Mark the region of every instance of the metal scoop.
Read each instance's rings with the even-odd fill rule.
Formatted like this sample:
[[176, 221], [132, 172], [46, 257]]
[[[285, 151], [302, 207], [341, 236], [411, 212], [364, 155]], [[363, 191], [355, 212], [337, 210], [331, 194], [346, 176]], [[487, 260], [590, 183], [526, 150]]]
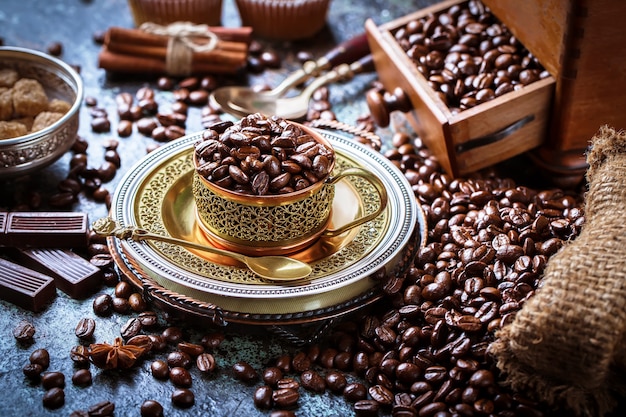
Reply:
[[[229, 86], [216, 89], [210, 96], [211, 101], [218, 106], [225, 112], [241, 117], [255, 112], [252, 103], [258, 100], [273, 100], [283, 96], [286, 92], [310, 78], [341, 64], [352, 62], [370, 53], [366, 34], [362, 33], [351, 39], [340, 44], [315, 61], [308, 61], [304, 63], [302, 68], [292, 73], [273, 89], [268, 91], [256, 91], [247, 86]], [[240, 112], [239, 108], [248, 108], [252, 111]], [[235, 105], [236, 109], [231, 108], [231, 103]]]
[[155, 240], [222, 255], [238, 260], [245, 264], [251, 271], [263, 278], [273, 281], [291, 281], [301, 279], [310, 275], [312, 271], [311, 266], [304, 262], [284, 256], [268, 256], [250, 257], [241, 254], [167, 236], [152, 233], [148, 231], [134, 226], [122, 227], [109, 217], [105, 217], [100, 219], [93, 223], [92, 228], [95, 233], [102, 236], [113, 236], [119, 239], [131, 239], [136, 241], [147, 240]]
[[291, 97], [277, 97], [273, 95], [257, 95], [230, 97], [228, 93], [215, 90], [214, 95], [215, 100], [221, 102], [221, 106], [224, 111], [237, 117], [244, 117], [250, 114], [259, 112], [268, 115], [273, 115], [287, 119], [296, 120], [305, 117], [308, 111], [310, 98], [317, 89], [331, 82], [349, 80], [359, 73], [372, 71], [374, 67], [371, 55], [368, 55], [351, 64], [342, 64], [315, 79], [298, 95]]

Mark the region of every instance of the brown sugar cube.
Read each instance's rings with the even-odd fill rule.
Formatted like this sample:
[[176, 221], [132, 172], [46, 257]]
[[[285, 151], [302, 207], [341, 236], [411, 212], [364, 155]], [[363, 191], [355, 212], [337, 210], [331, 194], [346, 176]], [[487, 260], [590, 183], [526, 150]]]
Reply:
[[35, 132], [45, 128], [46, 127], [51, 125], [61, 118], [62, 118], [65, 113], [44, 111], [36, 115], [30, 132]]
[[13, 111], [12, 92], [9, 88], [4, 87], [0, 87], [0, 120], [6, 121], [11, 119], [13, 115], [14, 109]]
[[26, 126], [18, 122], [12, 121], [0, 121], [0, 139], [8, 139], [17, 137], [25, 135], [28, 133]]
[[0, 87], [6, 87], [10, 88], [18, 81], [19, 77], [18, 72], [12, 69], [6, 68], [4, 69], [0, 69]]
[[21, 78], [14, 85], [12, 94], [15, 113], [19, 116], [34, 116], [48, 108], [48, 98], [42, 85], [37, 80], [26, 78]]
[[12, 119], [12, 121], [17, 122], [23, 124], [26, 128], [27, 132], [31, 132], [32, 130], [33, 125], [34, 121], [34, 117], [30, 116], [26, 117], [24, 117], [16, 118]]
[[64, 100], [58, 99], [51, 99], [48, 106], [48, 111], [51, 112], [61, 113], [64, 114], [69, 111], [71, 107], [70, 103]]

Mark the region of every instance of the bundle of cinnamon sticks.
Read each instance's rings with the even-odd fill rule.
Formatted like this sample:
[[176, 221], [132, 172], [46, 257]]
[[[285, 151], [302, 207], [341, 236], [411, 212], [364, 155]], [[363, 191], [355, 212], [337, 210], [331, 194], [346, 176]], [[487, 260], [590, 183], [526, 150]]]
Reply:
[[[171, 59], [168, 48], [170, 41], [170, 36], [151, 33], [141, 29], [130, 29], [118, 27], [112, 27], [107, 30], [102, 50], [99, 55], [99, 67], [111, 72], [122, 73], [135, 73], [161, 75], [222, 74], [232, 74], [243, 68], [247, 64], [248, 48], [251, 39], [252, 27], [229, 28], [225, 27], [212, 27], [208, 29], [217, 37], [217, 41], [211, 50], [191, 51], [191, 61], [189, 67], [185, 70], [186, 74], [169, 74], [168, 69], [167, 59]], [[202, 37], [194, 37], [189, 40], [200, 46], [204, 43], [208, 43], [209, 39]]]

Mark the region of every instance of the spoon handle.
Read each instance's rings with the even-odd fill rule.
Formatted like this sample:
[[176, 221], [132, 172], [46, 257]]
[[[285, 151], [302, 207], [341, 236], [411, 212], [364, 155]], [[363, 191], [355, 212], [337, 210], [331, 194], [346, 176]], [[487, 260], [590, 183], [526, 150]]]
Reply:
[[[318, 66], [325, 68], [323, 69], [331, 68], [344, 63], [351, 63], [370, 53], [370, 49], [366, 33], [364, 32], [346, 41], [345, 41], [326, 53], [322, 58], [318, 59]], [[322, 62], [327, 60], [327, 63]]]
[[225, 256], [238, 260], [245, 263], [247, 258], [245, 255], [229, 251], [176, 238], [152, 233], [144, 229], [134, 226], [122, 226], [109, 217], [98, 219], [92, 226], [93, 231], [98, 235], [107, 237], [111, 236], [124, 240], [131, 239], [136, 241], [151, 240], [164, 242]]
[[343, 42], [330, 50], [323, 56], [314, 61], [306, 61], [301, 68], [295, 71], [285, 78], [279, 85], [272, 89], [272, 95], [281, 96], [295, 86], [305, 81], [311, 77], [317, 75], [326, 70], [341, 64], [353, 62], [370, 53], [369, 45], [366, 33], [364, 32], [344, 42]]
[[314, 91], [323, 86], [332, 82], [350, 80], [357, 74], [365, 72], [372, 71], [374, 68], [373, 60], [371, 54], [365, 56], [349, 65], [344, 63], [337, 66], [331, 70], [316, 78], [308, 85], [302, 93], [302, 96], [307, 97], [311, 97]]

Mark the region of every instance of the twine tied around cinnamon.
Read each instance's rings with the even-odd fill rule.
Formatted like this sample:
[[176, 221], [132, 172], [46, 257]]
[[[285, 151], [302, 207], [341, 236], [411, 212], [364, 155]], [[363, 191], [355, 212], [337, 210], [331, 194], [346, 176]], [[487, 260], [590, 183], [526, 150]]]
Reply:
[[[176, 76], [182, 76], [190, 74], [192, 71], [193, 53], [210, 51], [216, 48], [219, 40], [218, 36], [210, 30], [209, 26], [204, 24], [197, 25], [190, 22], [175, 22], [166, 26], [160, 25], [150, 22], [145, 22], [139, 28], [145, 32], [168, 37], [167, 53], [166, 58], [166, 72], [171, 75]], [[197, 43], [199, 38], [208, 40], [208, 42]]]

